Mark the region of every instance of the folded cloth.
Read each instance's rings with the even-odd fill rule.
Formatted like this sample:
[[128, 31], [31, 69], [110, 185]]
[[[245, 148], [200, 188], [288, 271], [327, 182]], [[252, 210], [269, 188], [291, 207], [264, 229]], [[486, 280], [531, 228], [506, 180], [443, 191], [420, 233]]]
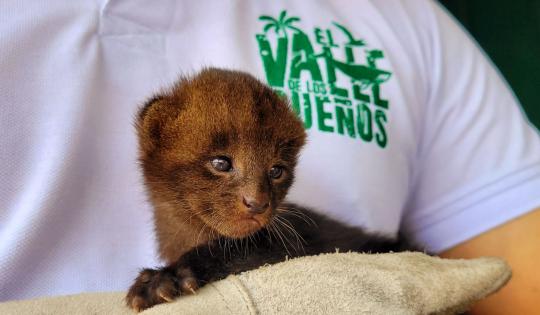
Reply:
[[[337, 253], [291, 259], [278, 264], [265, 266], [206, 285], [194, 295], [178, 298], [175, 302], [158, 305], [147, 310], [143, 314], [297, 314], [453, 314], [465, 311], [474, 302], [498, 290], [511, 278], [511, 270], [503, 260], [496, 258], [482, 258], [467, 260], [442, 259], [419, 253], [405, 252], [384, 254]], [[109, 293], [93, 293], [0, 303], [0, 314], [134, 314], [124, 305], [124, 292]]]

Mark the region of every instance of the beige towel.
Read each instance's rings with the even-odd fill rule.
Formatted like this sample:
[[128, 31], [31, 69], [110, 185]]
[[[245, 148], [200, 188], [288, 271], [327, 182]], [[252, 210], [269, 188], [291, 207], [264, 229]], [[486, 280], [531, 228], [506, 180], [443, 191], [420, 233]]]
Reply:
[[[482, 258], [470, 260], [452, 260], [432, 257], [419, 253], [366, 254], [350, 253], [337, 253], [294, 259], [274, 265], [263, 267], [207, 285], [195, 295], [182, 297], [172, 303], [162, 304], [147, 310], [141, 314], [209, 314], [213, 315], [224, 314], [451, 314], [465, 310], [472, 303], [496, 291], [510, 279], [511, 271], [505, 262], [496, 258]], [[123, 305], [124, 292], [114, 293], [97, 293], [0, 303], [0, 314], [134, 314]]]

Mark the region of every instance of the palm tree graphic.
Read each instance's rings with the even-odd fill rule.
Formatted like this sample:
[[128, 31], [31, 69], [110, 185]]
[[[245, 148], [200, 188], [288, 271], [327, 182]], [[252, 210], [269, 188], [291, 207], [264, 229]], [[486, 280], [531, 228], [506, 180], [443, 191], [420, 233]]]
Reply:
[[266, 15], [259, 16], [259, 20], [268, 22], [263, 29], [266, 34], [272, 28], [276, 34], [281, 37], [287, 37], [287, 29], [292, 30], [295, 32], [301, 32], [303, 31], [293, 25], [293, 23], [300, 21], [300, 18], [295, 16], [287, 17], [287, 11], [283, 9], [277, 20], [273, 17]]

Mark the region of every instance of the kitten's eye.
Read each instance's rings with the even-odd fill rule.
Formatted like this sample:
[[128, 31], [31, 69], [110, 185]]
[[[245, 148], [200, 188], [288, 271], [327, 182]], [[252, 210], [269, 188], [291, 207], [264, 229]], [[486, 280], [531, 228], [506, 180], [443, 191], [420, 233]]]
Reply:
[[269, 176], [273, 179], [278, 179], [282, 176], [283, 172], [283, 167], [279, 166], [274, 166], [270, 169], [269, 174]]
[[212, 159], [211, 164], [215, 170], [222, 172], [228, 172], [232, 170], [232, 163], [229, 158], [222, 156]]

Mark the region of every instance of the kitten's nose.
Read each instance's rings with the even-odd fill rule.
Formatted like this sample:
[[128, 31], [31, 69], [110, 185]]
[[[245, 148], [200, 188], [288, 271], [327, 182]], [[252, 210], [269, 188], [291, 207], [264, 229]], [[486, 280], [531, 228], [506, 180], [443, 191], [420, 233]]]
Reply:
[[244, 195], [243, 199], [243, 203], [251, 214], [261, 214], [265, 212], [268, 208], [269, 207], [269, 203], [268, 198], [260, 196], [259, 198], [245, 197]]

